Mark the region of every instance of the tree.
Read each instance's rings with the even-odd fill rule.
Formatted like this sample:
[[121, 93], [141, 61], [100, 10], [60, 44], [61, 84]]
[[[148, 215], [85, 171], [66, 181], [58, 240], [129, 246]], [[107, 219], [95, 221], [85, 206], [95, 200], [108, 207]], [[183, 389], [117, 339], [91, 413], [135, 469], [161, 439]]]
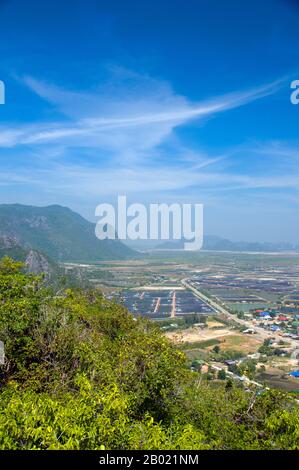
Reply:
[[233, 387], [233, 383], [232, 379], [229, 378], [226, 383], [225, 389], [227, 390], [227, 391], [232, 389]]
[[239, 366], [239, 370], [240, 374], [243, 374], [249, 377], [250, 378], [254, 378], [255, 373], [256, 369], [256, 361], [251, 359], [245, 359]]
[[218, 373], [218, 379], [223, 380], [227, 379], [226, 378], [226, 371], [223, 369], [221, 369]]

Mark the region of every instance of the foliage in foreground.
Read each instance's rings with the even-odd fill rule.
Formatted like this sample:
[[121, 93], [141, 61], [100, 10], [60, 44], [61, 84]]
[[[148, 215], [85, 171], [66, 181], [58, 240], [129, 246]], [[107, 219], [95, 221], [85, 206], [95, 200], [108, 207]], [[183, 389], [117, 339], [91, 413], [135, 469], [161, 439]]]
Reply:
[[0, 395], [0, 449], [280, 449], [299, 449], [299, 408], [280, 392], [269, 391], [258, 395], [254, 391], [246, 392], [235, 386], [227, 386], [225, 381], [217, 385], [201, 381], [200, 376], [188, 371], [183, 353], [170, 344], [152, 324], [141, 319], [136, 320], [122, 307], [106, 300], [96, 291], [65, 290], [56, 295], [41, 285], [39, 277], [23, 274], [21, 265], [6, 258], [0, 264], [0, 339], [5, 343], [6, 363], [0, 367], [1, 390]]

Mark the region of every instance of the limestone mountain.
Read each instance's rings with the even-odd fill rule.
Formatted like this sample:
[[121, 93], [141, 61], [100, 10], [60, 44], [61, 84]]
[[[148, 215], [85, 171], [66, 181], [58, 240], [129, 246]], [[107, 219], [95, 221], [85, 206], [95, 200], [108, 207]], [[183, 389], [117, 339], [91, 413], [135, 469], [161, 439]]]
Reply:
[[90, 262], [94, 261], [120, 259], [137, 256], [137, 253], [118, 240], [100, 240], [95, 237], [95, 225], [82, 217], [68, 208], [57, 205], [53, 205], [45, 207], [26, 206], [19, 204], [2, 204], [0, 207], [0, 236], [4, 240], [15, 240], [16, 244], [26, 250], [36, 250], [50, 257], [56, 261]]
[[50, 279], [56, 275], [60, 273], [61, 270], [57, 264], [47, 256], [36, 250], [31, 249], [27, 249], [19, 244], [16, 238], [6, 235], [0, 235], [0, 259], [4, 257], [4, 256], [8, 256], [18, 261], [21, 261], [25, 264], [26, 270], [29, 273], [37, 274], [44, 273], [47, 279]]

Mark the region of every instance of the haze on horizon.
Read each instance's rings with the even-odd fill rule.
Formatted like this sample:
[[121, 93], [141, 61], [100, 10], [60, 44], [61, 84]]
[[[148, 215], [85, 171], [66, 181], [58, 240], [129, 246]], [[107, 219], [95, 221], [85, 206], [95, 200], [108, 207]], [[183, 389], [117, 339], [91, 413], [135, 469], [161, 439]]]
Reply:
[[204, 203], [205, 233], [233, 240], [299, 243], [299, 140], [298, 135], [299, 107], [290, 103], [290, 82], [299, 78], [299, 10], [295, 2], [279, 0], [252, 1], [247, 6], [235, 0], [222, 1], [166, 0], [159, 4], [149, 0], [77, 1], [46, 1], [39, 4], [33, 1], [9, 0], [0, 2], [0, 79], [5, 83], [6, 103], [0, 106], [0, 203], [18, 203], [36, 205], [60, 204], [71, 208], [93, 221], [95, 207], [102, 202], [114, 203], [119, 195], [127, 195], [129, 203]]

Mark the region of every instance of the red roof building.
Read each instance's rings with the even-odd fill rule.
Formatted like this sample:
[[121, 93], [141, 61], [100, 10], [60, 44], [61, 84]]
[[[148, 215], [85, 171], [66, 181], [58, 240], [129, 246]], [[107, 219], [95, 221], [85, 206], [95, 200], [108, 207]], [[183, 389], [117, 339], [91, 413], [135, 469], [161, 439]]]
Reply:
[[279, 321], [288, 321], [288, 318], [287, 317], [283, 315], [279, 315], [277, 319]]

